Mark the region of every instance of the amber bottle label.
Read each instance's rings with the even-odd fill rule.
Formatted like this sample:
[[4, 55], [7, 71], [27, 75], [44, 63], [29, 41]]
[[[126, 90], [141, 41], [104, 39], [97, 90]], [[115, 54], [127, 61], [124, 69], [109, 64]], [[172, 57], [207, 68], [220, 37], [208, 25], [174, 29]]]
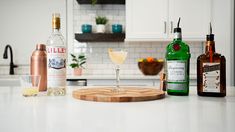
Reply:
[[203, 92], [214, 92], [219, 93], [220, 91], [220, 63], [203, 63]]

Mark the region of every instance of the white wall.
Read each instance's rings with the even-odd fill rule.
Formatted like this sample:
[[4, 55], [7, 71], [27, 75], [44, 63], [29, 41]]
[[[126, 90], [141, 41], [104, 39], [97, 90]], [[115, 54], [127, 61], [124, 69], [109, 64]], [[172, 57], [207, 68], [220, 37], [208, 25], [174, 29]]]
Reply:
[[52, 13], [57, 12], [61, 13], [62, 23], [61, 21], [62, 33], [65, 37], [66, 35], [66, 0], [0, 0], [0, 66], [9, 65], [9, 60], [4, 60], [2, 57], [4, 50], [5, 44], [9, 44], [13, 47], [14, 57], [14, 63], [21, 66], [24, 65], [28, 65], [30, 61], [30, 57], [33, 50], [35, 50], [35, 45], [38, 43], [45, 43], [51, 33], [51, 19]]
[[233, 12], [234, 8], [233, 5], [234, 0], [212, 0], [213, 7], [212, 11], [212, 15], [213, 31], [215, 35], [216, 51], [216, 52], [220, 53], [226, 57], [226, 72], [227, 76], [226, 77], [227, 81], [227, 85], [231, 85], [233, 84], [234, 74], [234, 63], [233, 65], [234, 57], [234, 51], [233, 32], [234, 34], [233, 27], [233, 16], [234, 16]]

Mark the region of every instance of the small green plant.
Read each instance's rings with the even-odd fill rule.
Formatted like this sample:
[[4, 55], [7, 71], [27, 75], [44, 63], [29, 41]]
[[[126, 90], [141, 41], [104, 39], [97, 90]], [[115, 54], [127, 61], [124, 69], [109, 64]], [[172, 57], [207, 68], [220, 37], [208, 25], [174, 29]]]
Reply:
[[86, 58], [84, 53], [82, 53], [78, 55], [78, 58], [76, 55], [72, 54], [70, 54], [72, 58], [72, 63], [70, 65], [71, 68], [81, 68], [86, 69], [82, 66], [86, 63]]
[[97, 2], [97, 0], [91, 0], [91, 4], [94, 6]]
[[99, 16], [98, 16], [94, 19], [96, 19], [96, 24], [100, 24], [105, 25], [108, 21], [108, 19], [104, 16], [105, 17]]

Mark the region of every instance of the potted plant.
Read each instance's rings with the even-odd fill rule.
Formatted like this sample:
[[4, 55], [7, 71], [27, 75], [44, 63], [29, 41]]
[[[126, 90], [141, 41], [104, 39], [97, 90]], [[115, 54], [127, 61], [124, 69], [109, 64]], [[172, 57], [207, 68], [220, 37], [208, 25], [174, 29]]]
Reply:
[[71, 62], [70, 67], [74, 69], [74, 75], [81, 75], [82, 73], [82, 69], [86, 69], [82, 66], [86, 63], [86, 58], [84, 53], [82, 53], [77, 56], [73, 54], [70, 54], [72, 58], [72, 64]]
[[105, 31], [105, 25], [107, 24], [108, 20], [106, 17], [98, 16], [94, 19], [96, 19], [97, 31], [97, 33], [104, 33]]

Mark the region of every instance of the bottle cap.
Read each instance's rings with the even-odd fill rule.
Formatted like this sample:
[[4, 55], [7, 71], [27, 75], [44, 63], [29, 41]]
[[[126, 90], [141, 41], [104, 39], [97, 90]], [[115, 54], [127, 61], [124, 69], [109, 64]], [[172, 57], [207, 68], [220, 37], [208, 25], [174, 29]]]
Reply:
[[53, 29], [60, 29], [60, 14], [59, 13], [55, 13], [53, 14], [52, 15], [52, 25]]
[[210, 28], [209, 33], [210, 34], [206, 35], [206, 40], [209, 41], [214, 41], [214, 34], [212, 34], [212, 27], [210, 22], [210, 25], [209, 30]]
[[36, 46], [36, 50], [46, 50], [46, 45], [44, 44], [37, 44]]
[[181, 28], [174, 28], [174, 33], [179, 32], [181, 33]]

